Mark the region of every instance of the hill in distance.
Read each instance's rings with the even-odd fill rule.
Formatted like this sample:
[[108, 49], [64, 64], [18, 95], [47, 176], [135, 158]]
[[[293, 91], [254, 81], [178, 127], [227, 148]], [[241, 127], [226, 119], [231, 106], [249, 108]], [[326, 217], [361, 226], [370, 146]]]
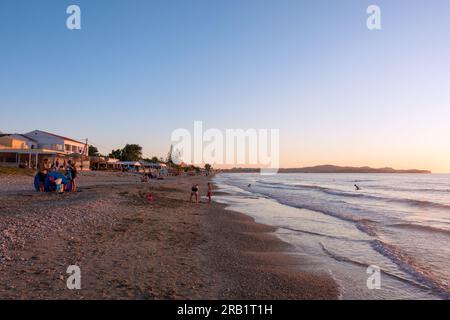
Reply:
[[[321, 165], [317, 166], [297, 168], [280, 168], [278, 172], [281, 173], [412, 173], [429, 174], [432, 172], [428, 170], [411, 169], [405, 170], [397, 170], [389, 167], [381, 168], [372, 168], [367, 166], [361, 167], [338, 166], [332, 165]], [[261, 170], [258, 168], [233, 168], [221, 171], [228, 172], [258, 172]]]

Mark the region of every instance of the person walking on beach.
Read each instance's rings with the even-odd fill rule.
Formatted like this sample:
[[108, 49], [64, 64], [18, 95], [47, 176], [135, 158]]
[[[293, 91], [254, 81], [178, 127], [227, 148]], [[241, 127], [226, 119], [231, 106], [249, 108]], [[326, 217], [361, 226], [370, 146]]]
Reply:
[[213, 202], [212, 201], [212, 184], [210, 183], [208, 183], [208, 189], [207, 196], [209, 200], [209, 203]]
[[199, 186], [200, 185], [196, 184], [192, 186], [191, 191], [190, 201], [192, 202], [193, 197], [195, 196], [195, 202], [198, 203], [199, 201], [198, 197], [199, 191]]

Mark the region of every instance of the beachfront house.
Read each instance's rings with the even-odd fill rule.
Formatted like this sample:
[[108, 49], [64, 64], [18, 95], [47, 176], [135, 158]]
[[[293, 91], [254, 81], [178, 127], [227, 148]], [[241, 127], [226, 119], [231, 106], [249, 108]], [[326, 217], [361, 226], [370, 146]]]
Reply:
[[10, 149], [32, 149], [37, 148], [37, 141], [26, 136], [21, 134], [0, 134], [0, 148], [3, 149], [9, 148]]
[[151, 173], [159, 177], [162, 176], [167, 176], [168, 174], [168, 169], [166, 164], [161, 162], [150, 162], [142, 160], [140, 161], [139, 161], [144, 171], [147, 172]]
[[120, 160], [114, 158], [102, 156], [91, 156], [89, 157], [90, 161], [90, 165], [92, 170], [121, 170], [122, 168], [120, 164]]
[[52, 164], [58, 163], [61, 167], [67, 160], [72, 160], [79, 169], [89, 169], [88, 147], [87, 144], [76, 140], [40, 130], [36, 130], [23, 134], [0, 134], [0, 166], [14, 166], [31, 168], [35, 168], [41, 160], [46, 159]]
[[142, 160], [138, 162], [145, 168], [157, 169], [159, 170], [163, 168], [167, 168], [167, 165], [165, 163], [157, 162], [150, 162]]
[[64, 154], [79, 154], [83, 155], [88, 156], [88, 151], [87, 144], [73, 139], [51, 133], [39, 130], [35, 130], [23, 135], [30, 138], [38, 142], [38, 148], [54, 150]]
[[5, 166], [16, 166], [22, 163], [25, 167], [31, 162], [30, 155], [37, 147], [37, 141], [34, 140], [24, 135], [20, 134], [0, 134], [0, 165]]

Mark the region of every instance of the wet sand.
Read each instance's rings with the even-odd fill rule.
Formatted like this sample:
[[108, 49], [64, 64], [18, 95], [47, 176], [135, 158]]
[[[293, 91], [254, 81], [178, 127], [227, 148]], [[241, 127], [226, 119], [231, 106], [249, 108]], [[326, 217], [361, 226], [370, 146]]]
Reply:
[[[0, 189], [0, 299], [335, 299], [338, 295], [337, 284], [327, 275], [311, 273], [307, 259], [290, 256], [291, 247], [274, 236], [271, 227], [255, 223], [250, 217], [227, 210], [220, 203], [207, 204], [205, 198], [198, 204], [188, 202], [192, 183], [200, 183], [200, 194], [206, 195], [207, 177], [181, 177], [141, 184], [139, 176], [116, 173], [83, 173], [79, 179], [80, 192], [60, 195], [36, 193], [22, 185], [31, 177], [0, 177], [0, 185], [7, 180], [7, 188]], [[81, 270], [81, 290], [68, 290], [66, 284], [68, 265], [78, 265]], [[145, 199], [150, 192], [155, 200], [150, 203]]]

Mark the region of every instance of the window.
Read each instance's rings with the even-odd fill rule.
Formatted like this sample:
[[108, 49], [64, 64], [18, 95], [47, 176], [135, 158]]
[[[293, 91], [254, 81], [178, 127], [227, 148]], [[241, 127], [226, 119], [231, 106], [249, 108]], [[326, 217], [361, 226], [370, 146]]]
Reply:
[[65, 144], [65, 151], [66, 151], [70, 152], [71, 150], [71, 145]]

